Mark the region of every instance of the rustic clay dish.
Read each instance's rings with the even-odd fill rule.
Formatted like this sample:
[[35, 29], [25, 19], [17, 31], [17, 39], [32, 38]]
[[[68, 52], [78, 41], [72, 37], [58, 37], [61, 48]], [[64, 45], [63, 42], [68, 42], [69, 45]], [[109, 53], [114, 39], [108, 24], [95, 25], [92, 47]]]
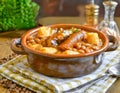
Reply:
[[[11, 47], [14, 52], [21, 54], [27, 54], [27, 58], [29, 63], [34, 70], [42, 74], [55, 77], [65, 78], [76, 77], [85, 75], [89, 74], [94, 71], [100, 66], [102, 59], [102, 53], [106, 51], [109, 48], [108, 43], [109, 45], [109, 40], [107, 36], [103, 33], [94, 29], [89, 27], [83, 26], [76, 24], [55, 24], [57, 25], [52, 25], [49, 27], [56, 28], [69, 28], [74, 27], [82, 29], [86, 31], [93, 32], [99, 33], [98, 34], [101, 39], [103, 43], [103, 44], [102, 48], [96, 51], [91, 53], [72, 55], [60, 55], [44, 53], [36, 50], [34, 50], [28, 47], [26, 41], [27, 37], [34, 33], [36, 33], [38, 31], [39, 27], [34, 29], [32, 29], [25, 33], [21, 38], [22, 39], [14, 39], [12, 42]], [[17, 46], [20, 45], [21, 45], [21, 47]], [[114, 50], [116, 48], [115, 46]]]

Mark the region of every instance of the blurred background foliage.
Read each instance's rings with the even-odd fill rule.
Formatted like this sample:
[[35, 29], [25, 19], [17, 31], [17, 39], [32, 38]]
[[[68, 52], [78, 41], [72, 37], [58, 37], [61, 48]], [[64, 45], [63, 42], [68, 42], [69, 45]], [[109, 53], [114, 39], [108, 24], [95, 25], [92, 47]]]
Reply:
[[30, 0], [0, 0], [0, 32], [2, 32], [10, 30], [14, 30], [27, 29], [32, 28], [36, 26], [36, 20], [35, 22], [36, 17], [38, 14], [40, 7], [37, 3], [33, 2]]

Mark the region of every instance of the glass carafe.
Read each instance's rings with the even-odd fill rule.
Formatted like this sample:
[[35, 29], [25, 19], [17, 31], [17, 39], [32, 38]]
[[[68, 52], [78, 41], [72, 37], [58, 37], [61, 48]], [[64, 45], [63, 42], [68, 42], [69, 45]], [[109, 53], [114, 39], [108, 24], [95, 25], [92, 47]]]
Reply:
[[104, 1], [103, 4], [105, 9], [105, 13], [103, 21], [100, 21], [102, 22], [98, 25], [98, 29], [101, 31], [105, 32], [106, 34], [114, 36], [116, 39], [116, 41], [117, 39], [119, 44], [120, 44], [119, 40], [120, 42], [120, 33], [117, 25], [115, 21], [114, 20], [114, 15], [115, 9], [118, 3], [114, 1], [110, 1], [112, 0], [108, 1]]

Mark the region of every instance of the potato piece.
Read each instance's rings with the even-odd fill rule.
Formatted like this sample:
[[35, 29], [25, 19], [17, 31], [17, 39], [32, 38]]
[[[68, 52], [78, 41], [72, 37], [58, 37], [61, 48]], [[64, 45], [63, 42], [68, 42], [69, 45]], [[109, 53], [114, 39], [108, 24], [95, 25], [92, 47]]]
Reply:
[[98, 45], [100, 44], [100, 39], [97, 33], [91, 32], [89, 33], [87, 33], [87, 39], [86, 37], [87, 42], [91, 44]]
[[43, 26], [42, 28], [41, 26], [38, 32], [37, 36], [41, 38], [50, 36], [51, 34], [52, 36], [52, 29], [49, 27], [47, 27]]
[[61, 54], [70, 54], [68, 55], [75, 54], [79, 54], [79, 52], [70, 50], [66, 50]]
[[28, 46], [34, 49], [37, 49], [42, 47], [42, 45], [38, 44], [32, 44], [30, 45]]
[[53, 54], [57, 52], [58, 50], [56, 48], [50, 47], [43, 47], [39, 50], [46, 53], [48, 53]]

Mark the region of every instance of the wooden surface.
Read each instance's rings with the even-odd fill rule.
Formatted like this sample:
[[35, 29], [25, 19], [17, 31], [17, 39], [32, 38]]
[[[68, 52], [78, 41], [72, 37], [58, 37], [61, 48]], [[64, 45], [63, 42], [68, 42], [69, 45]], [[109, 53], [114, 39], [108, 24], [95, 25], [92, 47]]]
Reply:
[[[0, 59], [7, 56], [11, 54], [12, 52], [10, 48], [10, 43], [13, 38], [17, 38], [21, 36], [24, 32], [27, 32], [25, 31], [10, 31], [8, 32], [0, 33]], [[79, 17], [47, 17], [45, 18], [41, 18], [39, 21], [40, 24], [46, 25], [62, 23], [70, 23], [85, 24], [81, 22], [84, 22], [84, 18], [82, 19]], [[107, 93], [120, 93], [120, 79], [119, 79], [108, 89]], [[0, 86], [0, 93], [7, 93], [7, 89], [4, 88]], [[120, 18], [115, 18], [115, 19], [117, 23], [119, 27], [120, 25]]]

